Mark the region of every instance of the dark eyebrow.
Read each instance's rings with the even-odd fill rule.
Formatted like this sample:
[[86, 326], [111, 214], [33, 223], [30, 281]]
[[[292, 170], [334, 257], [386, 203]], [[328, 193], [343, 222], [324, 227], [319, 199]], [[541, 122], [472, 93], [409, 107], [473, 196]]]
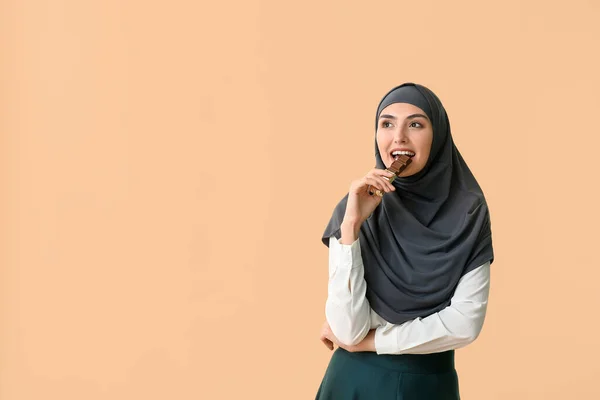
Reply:
[[[412, 119], [420, 117], [424, 118], [428, 120], [430, 119], [425, 115], [421, 114], [416, 113], [418, 114], [412, 114], [406, 117], [406, 119]], [[383, 114], [379, 117], [380, 119], [384, 118], [396, 120], [397, 118], [396, 116], [388, 114]]]
[[418, 114], [413, 114], [408, 116], [406, 119], [412, 119], [420, 117], [425, 118], [427, 120], [429, 120], [429, 118], [425, 115], [417, 113]]

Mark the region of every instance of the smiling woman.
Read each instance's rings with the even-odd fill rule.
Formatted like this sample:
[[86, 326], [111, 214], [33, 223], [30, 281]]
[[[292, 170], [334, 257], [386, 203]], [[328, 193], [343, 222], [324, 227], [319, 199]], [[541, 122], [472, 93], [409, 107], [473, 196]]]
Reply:
[[[454, 350], [474, 341], [483, 327], [489, 293], [490, 265], [494, 259], [489, 213], [483, 192], [453, 142], [446, 111], [435, 94], [421, 85], [405, 84], [391, 90], [380, 103], [376, 117], [376, 168], [352, 183], [348, 193], [337, 205], [322, 237], [323, 243], [330, 247], [328, 296], [325, 308], [326, 318], [320, 338], [331, 351], [337, 345], [316, 396], [318, 400], [359, 399], [460, 399], [458, 377], [454, 364]], [[398, 177], [390, 182], [391, 173], [387, 170], [399, 155], [411, 156], [411, 163]], [[371, 186], [384, 193], [382, 197], [371, 194]]]

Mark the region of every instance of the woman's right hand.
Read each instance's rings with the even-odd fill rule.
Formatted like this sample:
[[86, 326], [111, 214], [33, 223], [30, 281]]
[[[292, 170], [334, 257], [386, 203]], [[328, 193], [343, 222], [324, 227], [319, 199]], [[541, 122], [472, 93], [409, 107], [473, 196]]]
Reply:
[[395, 187], [389, 182], [389, 178], [395, 175], [391, 171], [380, 169], [373, 169], [363, 177], [352, 182], [350, 189], [343, 222], [349, 223], [360, 227], [368, 218], [376, 208], [382, 202], [382, 197], [376, 194], [370, 194], [369, 190], [379, 189], [383, 193], [387, 193], [395, 191]]

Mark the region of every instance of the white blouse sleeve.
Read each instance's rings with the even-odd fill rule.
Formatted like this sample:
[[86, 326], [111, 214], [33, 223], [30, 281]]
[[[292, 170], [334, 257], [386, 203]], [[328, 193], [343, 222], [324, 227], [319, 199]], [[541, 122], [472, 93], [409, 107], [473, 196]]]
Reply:
[[464, 275], [460, 280], [451, 301], [450, 305], [438, 312], [423, 318], [417, 318], [399, 325], [387, 324], [377, 327], [375, 335], [375, 346], [378, 354], [422, 354], [446, 351], [466, 346], [477, 338], [483, 326], [487, 308], [490, 283], [490, 263], [488, 262]]
[[359, 241], [357, 240], [351, 245], [340, 244], [336, 237], [330, 237], [329, 248], [329, 272], [328, 295], [326, 303], [326, 318], [332, 332], [340, 342], [346, 345], [354, 345], [360, 343], [368, 333], [371, 327], [370, 318], [371, 308], [365, 295], [367, 286], [364, 277], [364, 270]]

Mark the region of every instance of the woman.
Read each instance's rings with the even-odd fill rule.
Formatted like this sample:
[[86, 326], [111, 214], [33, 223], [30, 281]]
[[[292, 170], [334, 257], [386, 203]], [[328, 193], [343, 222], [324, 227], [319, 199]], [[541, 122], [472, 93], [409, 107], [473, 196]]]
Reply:
[[[445, 109], [435, 94], [421, 85], [406, 83], [391, 90], [380, 102], [376, 117], [376, 168], [351, 184], [349, 192], [336, 207], [322, 238], [329, 247], [329, 280], [325, 322], [320, 339], [332, 350], [337, 345], [316, 396], [317, 400], [376, 399], [419, 399], [436, 400], [460, 398], [457, 374], [454, 365], [454, 349], [468, 345], [479, 335], [485, 316], [489, 291], [490, 265], [494, 259], [488, 207], [481, 189], [453, 142]], [[412, 162], [391, 184], [388, 179], [392, 174], [386, 170], [400, 153], [410, 156]], [[379, 189], [384, 196], [374, 195], [372, 189]]]

